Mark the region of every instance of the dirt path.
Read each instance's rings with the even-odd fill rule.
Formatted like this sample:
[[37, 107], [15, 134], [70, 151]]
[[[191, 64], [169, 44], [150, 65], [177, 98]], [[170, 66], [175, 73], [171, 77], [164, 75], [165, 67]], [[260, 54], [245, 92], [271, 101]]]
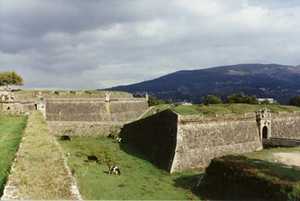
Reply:
[[275, 159], [279, 162], [283, 163], [287, 165], [295, 166], [299, 166], [300, 168], [300, 152], [286, 153], [283, 152], [279, 153], [274, 153], [273, 155]]
[[64, 159], [63, 154], [54, 137], [49, 134], [46, 122], [44, 120], [42, 114], [35, 112], [29, 116], [28, 123], [23, 136], [16, 159], [11, 171], [11, 175], [9, 176], [7, 185], [5, 186], [4, 193], [1, 199], [6, 200], [18, 199], [19, 200], [76, 200], [81, 199], [78, 190], [74, 189], [74, 181]]

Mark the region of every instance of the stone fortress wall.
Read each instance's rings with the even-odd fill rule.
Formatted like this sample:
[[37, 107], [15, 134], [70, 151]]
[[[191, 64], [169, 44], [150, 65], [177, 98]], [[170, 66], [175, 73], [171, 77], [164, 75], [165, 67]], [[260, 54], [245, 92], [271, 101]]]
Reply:
[[124, 143], [128, 143], [139, 149], [143, 153], [149, 158], [146, 158], [162, 169], [169, 170], [174, 156], [174, 150], [176, 147], [177, 121], [177, 115], [169, 110], [166, 110], [155, 115], [144, 118], [126, 125], [122, 129], [120, 135]]
[[[300, 113], [284, 113], [272, 114], [266, 110], [259, 111], [256, 113], [250, 113], [242, 115], [227, 115], [215, 117], [211, 117], [184, 115], [177, 114], [170, 110], [167, 113], [172, 113], [178, 117], [171, 120], [173, 121], [168, 120], [168, 124], [172, 125], [177, 124], [168, 128], [172, 131], [176, 126], [176, 130], [172, 132], [166, 132], [166, 129], [161, 129], [162, 125], [158, 122], [166, 122], [162, 119], [167, 116], [158, 114], [144, 120], [125, 125], [121, 133], [124, 138], [133, 139], [127, 142], [137, 147], [147, 155], [153, 163], [159, 166], [162, 162], [157, 160], [162, 153], [158, 151], [150, 153], [145, 151], [144, 146], [148, 143], [147, 151], [159, 144], [164, 143], [166, 147], [174, 147], [173, 151], [169, 153], [168, 157], [164, 157], [168, 162], [169, 166], [161, 167], [171, 172], [178, 172], [192, 169], [205, 168], [213, 158], [230, 154], [237, 154], [259, 150], [263, 148], [263, 142], [274, 137], [282, 139], [300, 139]], [[160, 137], [159, 140], [149, 141], [149, 135], [155, 136], [167, 136], [174, 139], [161, 142], [164, 138]], [[135, 141], [136, 137], [130, 137], [137, 133], [141, 136]], [[176, 145], [172, 146], [172, 141], [176, 141]], [[139, 142], [144, 139], [144, 142]]]
[[117, 133], [124, 124], [138, 119], [148, 108], [148, 104], [146, 98], [135, 98], [115, 99], [108, 101], [104, 99], [98, 99], [88, 98], [86, 99], [50, 99], [46, 100], [46, 118], [49, 127], [52, 132], [57, 135], [62, 135], [66, 134], [71, 135], [84, 135], [86, 136], [107, 135], [114, 132]]
[[77, 92], [73, 91], [69, 92], [62, 91], [58, 92], [44, 91], [33, 91], [11, 92], [3, 91], [5, 92], [0, 93], [0, 109], [2, 112], [18, 114], [24, 113], [28, 113], [34, 110], [40, 110], [43, 114], [48, 123], [49, 129], [56, 135], [90, 135], [94, 136], [99, 135], [107, 135], [113, 132], [118, 132], [124, 124], [135, 120], [141, 116], [148, 108], [147, 98], [134, 98], [132, 94], [120, 92], [101, 92], [94, 94], [83, 92]]
[[210, 160], [217, 157], [229, 154], [241, 153], [254, 151], [262, 149], [262, 145], [256, 120], [254, 115], [247, 117], [242, 115], [234, 118], [228, 118], [224, 117], [220, 118], [204, 119], [192, 118], [183, 116], [179, 116], [177, 135], [177, 146], [175, 150], [175, 155], [170, 172], [177, 172], [189, 169], [193, 169], [205, 167], [209, 164]]
[[98, 121], [105, 122], [109, 121], [118, 122], [126, 122], [134, 120], [147, 110], [148, 106], [147, 101], [143, 98], [121, 99], [117, 99], [106, 102], [104, 99], [98, 99], [88, 98], [86, 99], [46, 99], [46, 119], [49, 121]]
[[10, 92], [0, 92], [0, 109], [2, 112], [15, 113], [27, 113], [33, 110], [40, 110], [44, 115], [53, 134], [58, 135], [81, 135], [88, 136], [107, 135], [111, 133], [117, 133], [121, 130], [121, 136], [125, 142], [133, 145], [139, 149], [156, 165], [171, 172], [178, 172], [186, 170], [206, 167], [213, 158], [229, 154], [250, 152], [262, 149], [265, 141], [272, 139], [277, 139], [273, 142], [280, 144], [300, 144], [300, 112], [288, 113], [271, 113], [266, 110], [240, 115], [226, 115], [213, 117], [185, 115], [180, 115], [171, 110], [164, 111], [143, 119], [139, 119], [145, 112], [148, 108], [147, 98], [135, 98], [128, 94], [114, 94], [106, 93], [99, 97], [92, 95], [88, 97], [82, 96], [75, 96], [73, 92], [64, 96], [54, 95], [49, 92], [44, 93], [33, 92], [25, 97]]
[[272, 117], [272, 131], [271, 136], [272, 138], [276, 138], [291, 139], [300, 140], [300, 114], [299, 112], [296, 112], [292, 113], [286, 113], [274, 114]]

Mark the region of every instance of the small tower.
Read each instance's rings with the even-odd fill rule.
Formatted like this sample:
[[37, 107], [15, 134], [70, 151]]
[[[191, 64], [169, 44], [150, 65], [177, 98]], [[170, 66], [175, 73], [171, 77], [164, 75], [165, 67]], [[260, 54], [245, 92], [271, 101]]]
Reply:
[[270, 138], [271, 136], [271, 113], [269, 109], [265, 108], [256, 112], [256, 119], [259, 130], [259, 132], [261, 140], [265, 140]]
[[106, 92], [105, 95], [105, 102], [110, 102], [111, 98], [110, 100], [111, 93], [110, 92]]

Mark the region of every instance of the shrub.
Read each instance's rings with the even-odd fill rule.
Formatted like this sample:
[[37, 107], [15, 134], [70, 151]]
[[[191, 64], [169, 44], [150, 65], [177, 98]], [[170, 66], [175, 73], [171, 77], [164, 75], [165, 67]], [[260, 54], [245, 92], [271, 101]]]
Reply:
[[289, 102], [290, 105], [296, 106], [300, 107], [300, 96], [296, 96], [292, 98], [291, 98]]
[[221, 104], [222, 102], [222, 100], [218, 97], [214, 95], [208, 95], [204, 97], [203, 102], [205, 105], [214, 104]]
[[88, 90], [83, 91], [87, 94], [92, 94], [92, 91]]
[[157, 98], [153, 96], [149, 96], [149, 98], [148, 102], [149, 106], [153, 106], [163, 104], [167, 104], [171, 102], [163, 100]]
[[227, 97], [227, 102], [230, 103], [241, 103], [254, 104], [258, 104], [257, 98], [255, 96], [251, 96], [245, 95], [241, 93], [237, 93], [239, 94], [233, 94]]

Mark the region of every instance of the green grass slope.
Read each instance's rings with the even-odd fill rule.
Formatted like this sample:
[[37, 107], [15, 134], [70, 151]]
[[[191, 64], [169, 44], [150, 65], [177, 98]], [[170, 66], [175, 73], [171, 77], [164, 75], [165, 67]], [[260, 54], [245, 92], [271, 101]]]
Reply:
[[[190, 191], [191, 183], [196, 181], [193, 176], [196, 173], [187, 173], [171, 175], [163, 170], [159, 170], [148, 161], [141, 158], [144, 158], [133, 150], [127, 147], [120, 149], [119, 144], [110, 139], [102, 137], [97, 138], [79, 137], [75, 137], [70, 141], [60, 141], [66, 153], [70, 153], [68, 160], [69, 165], [75, 174], [79, 187], [81, 193], [84, 199], [91, 200], [151, 200], [177, 200], [200, 199]], [[121, 170], [121, 176], [108, 175], [108, 164], [115, 164], [119, 166]], [[99, 163], [93, 162], [87, 162], [87, 155], [95, 155], [99, 159]]]
[[296, 148], [282, 148], [268, 149], [243, 155], [238, 155], [226, 156], [212, 160], [212, 161], [207, 169], [201, 185], [199, 189], [200, 193], [206, 198], [216, 200], [222, 199], [235, 200], [261, 200], [259, 199], [277, 201], [293, 201], [300, 200], [300, 167], [288, 165], [278, 162], [278, 159], [272, 154], [281, 153], [300, 153], [300, 147]]
[[264, 105], [242, 104], [222, 104], [202, 105], [204, 104], [198, 105], [180, 105], [176, 106], [171, 104], [165, 104], [161, 105], [158, 105], [153, 107], [144, 117], [147, 117], [167, 109], [170, 109], [181, 115], [198, 115], [211, 116], [229, 114], [242, 114], [246, 113], [255, 112], [259, 110], [260, 109], [266, 108], [270, 109], [270, 111], [275, 113], [282, 112], [290, 112], [299, 111], [300, 113], [300, 107], [291, 106], [283, 105]]
[[20, 116], [8, 116], [0, 115], [0, 194], [2, 194], [10, 169], [11, 166], [20, 142], [22, 137], [22, 133], [26, 125], [26, 117]]

